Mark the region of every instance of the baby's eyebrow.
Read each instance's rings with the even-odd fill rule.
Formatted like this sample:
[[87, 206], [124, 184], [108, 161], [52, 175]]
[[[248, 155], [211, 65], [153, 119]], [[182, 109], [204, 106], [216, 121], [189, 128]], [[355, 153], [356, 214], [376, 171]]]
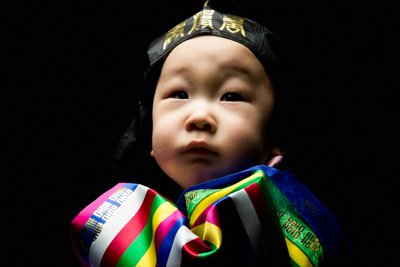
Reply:
[[177, 74], [181, 74], [186, 72], [190, 70], [190, 69], [187, 65], [181, 64], [174, 64], [170, 65], [167, 69], [168, 73], [171, 73], [176, 75]]
[[236, 64], [226, 64], [226, 66], [224, 66], [224, 71], [230, 71], [234, 73], [244, 74], [247, 75], [251, 75], [251, 71], [247, 68], [242, 65]]

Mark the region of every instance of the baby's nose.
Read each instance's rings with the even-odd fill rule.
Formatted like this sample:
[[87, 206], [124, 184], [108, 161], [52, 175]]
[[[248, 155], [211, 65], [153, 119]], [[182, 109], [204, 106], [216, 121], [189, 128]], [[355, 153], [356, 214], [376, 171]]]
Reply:
[[217, 125], [215, 119], [212, 115], [212, 114], [211, 110], [203, 107], [195, 110], [190, 114], [185, 123], [185, 126], [186, 130], [190, 131], [197, 130], [204, 131], [215, 132], [217, 128]]

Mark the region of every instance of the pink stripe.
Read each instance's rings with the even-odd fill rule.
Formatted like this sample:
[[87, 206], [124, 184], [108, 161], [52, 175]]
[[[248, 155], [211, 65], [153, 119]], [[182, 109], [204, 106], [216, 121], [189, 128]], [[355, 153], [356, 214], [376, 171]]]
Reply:
[[98, 207], [108, 199], [118, 188], [122, 187], [127, 183], [119, 183], [104, 193], [93, 202], [82, 210], [70, 223], [71, 228], [70, 233], [70, 238], [72, 245], [74, 251], [80, 262], [83, 267], [90, 267], [88, 263], [80, 256], [79, 246], [78, 242], [79, 238], [78, 237], [81, 230], [84, 226], [87, 221]]
[[172, 227], [173, 227], [177, 220], [183, 217], [183, 214], [178, 210], [176, 210], [159, 224], [155, 232], [154, 239], [156, 248], [156, 252], [158, 252], [159, 248], [159, 247], [162, 243], [165, 237], [169, 232]]
[[201, 224], [202, 224], [207, 221], [208, 222], [218, 226], [220, 226], [220, 224], [218, 212], [217, 207], [215, 203], [213, 203], [202, 212], [198, 217], [192, 226], [192, 228]]
[[127, 184], [125, 183], [119, 183], [104, 193], [93, 202], [81, 211], [75, 218], [71, 223], [73, 226], [74, 230], [79, 230], [75, 233], [78, 234], [87, 221], [98, 207], [106, 201], [118, 188], [123, 187], [124, 184]]

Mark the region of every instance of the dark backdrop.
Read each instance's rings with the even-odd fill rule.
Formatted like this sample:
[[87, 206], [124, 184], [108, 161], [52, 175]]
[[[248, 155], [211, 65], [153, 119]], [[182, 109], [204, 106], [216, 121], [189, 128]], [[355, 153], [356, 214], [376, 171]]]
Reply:
[[[2, 34], [5, 45], [3, 65], [7, 75], [3, 99], [6, 118], [6, 174], [3, 180], [4, 211], [2, 223], [6, 238], [6, 266], [77, 266], [68, 239], [69, 223], [80, 210], [116, 182], [103, 178], [103, 166], [132, 118], [132, 104], [142, 83], [145, 50], [148, 42], [201, 8], [202, 2], [198, 0], [185, 7], [182, 1], [163, 3], [123, 3], [108, 1], [39, 1], [13, 4], [3, 12], [7, 13], [7, 28]], [[383, 210], [376, 205], [367, 204], [356, 195], [363, 194], [362, 185], [383, 181], [387, 182], [394, 176], [388, 163], [391, 143], [388, 139], [395, 136], [394, 131], [389, 125], [396, 106], [393, 93], [394, 83], [384, 78], [384, 74], [393, 74], [387, 67], [392, 61], [395, 46], [392, 41], [395, 26], [393, 11], [388, 7], [292, 3], [264, 3], [262, 7], [254, 1], [247, 1], [246, 12], [268, 26], [282, 40], [282, 58], [295, 84], [292, 99], [296, 109], [294, 135], [297, 142], [293, 149], [297, 162], [293, 167], [314, 192], [337, 216], [353, 239], [366, 236], [362, 225]], [[378, 232], [370, 231], [368, 236], [373, 250], [383, 238]], [[392, 194], [390, 184], [383, 189]]]

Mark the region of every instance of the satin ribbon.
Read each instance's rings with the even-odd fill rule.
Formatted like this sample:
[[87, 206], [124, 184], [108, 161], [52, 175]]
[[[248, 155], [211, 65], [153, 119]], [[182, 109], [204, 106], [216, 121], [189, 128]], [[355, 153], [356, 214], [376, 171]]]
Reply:
[[[268, 266], [318, 266], [324, 256], [323, 240], [326, 235], [319, 225], [327, 219], [332, 219], [320, 202], [289, 173], [285, 173], [271, 167], [261, 165], [195, 186], [184, 191], [175, 204], [155, 191], [143, 185], [131, 183], [119, 183], [103, 194], [79, 213], [71, 223], [71, 239], [73, 247], [82, 266], [257, 266], [261, 264]], [[293, 192], [287, 188], [299, 189], [297, 199], [293, 199]], [[303, 203], [295, 203], [303, 198], [308, 201], [305, 209]]]

